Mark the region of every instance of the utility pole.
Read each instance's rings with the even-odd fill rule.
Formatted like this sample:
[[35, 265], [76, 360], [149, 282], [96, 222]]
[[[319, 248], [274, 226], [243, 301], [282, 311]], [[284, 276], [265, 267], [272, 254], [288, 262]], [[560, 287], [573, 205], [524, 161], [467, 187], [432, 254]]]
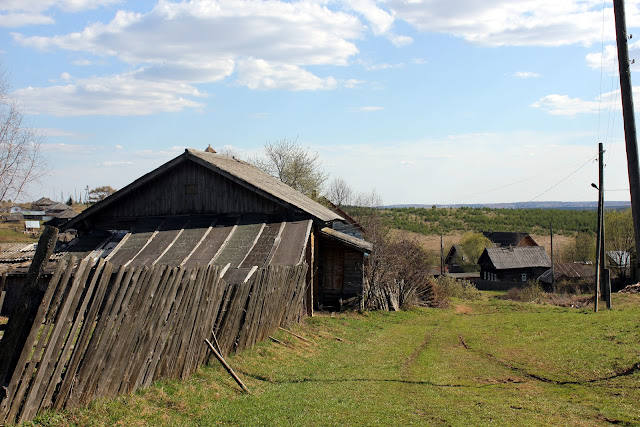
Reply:
[[550, 235], [551, 257], [551, 286], [552, 292], [556, 292], [555, 282], [554, 261], [553, 240], [553, 230], [552, 221], [550, 224]]
[[594, 305], [594, 311], [598, 311], [599, 300], [602, 280], [601, 282], [604, 255], [603, 254], [604, 250], [603, 233], [603, 199], [603, 170], [604, 166], [603, 161], [603, 144], [599, 142], [598, 147], [599, 182], [598, 185], [592, 184], [592, 186], [598, 189], [598, 200], [597, 223], [596, 263], [595, 280]]
[[441, 232], [440, 251], [440, 275], [442, 276], [444, 273], [444, 263], [443, 244], [443, 235]]
[[[637, 259], [640, 255], [640, 173], [633, 101], [627, 40], [627, 33], [624, 0], [613, 0], [613, 4], [615, 19], [619, 69], [624, 125], [627, 160], [634, 231], [636, 254]], [[640, 278], [637, 262], [635, 272], [635, 279]]]

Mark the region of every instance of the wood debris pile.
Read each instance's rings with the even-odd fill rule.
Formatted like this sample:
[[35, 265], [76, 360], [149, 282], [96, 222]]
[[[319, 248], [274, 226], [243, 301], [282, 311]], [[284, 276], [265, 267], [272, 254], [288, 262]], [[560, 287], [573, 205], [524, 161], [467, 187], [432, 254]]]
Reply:
[[618, 292], [623, 293], [627, 293], [631, 294], [640, 293], [640, 283], [635, 283], [637, 284], [632, 284], [627, 286]]

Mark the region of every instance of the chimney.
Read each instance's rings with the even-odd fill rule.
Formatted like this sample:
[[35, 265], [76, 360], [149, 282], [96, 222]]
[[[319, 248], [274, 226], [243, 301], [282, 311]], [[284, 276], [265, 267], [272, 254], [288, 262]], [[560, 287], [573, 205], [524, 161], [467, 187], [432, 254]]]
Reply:
[[210, 144], [209, 144], [207, 148], [203, 151], [211, 153], [216, 153], [216, 151], [212, 148]]

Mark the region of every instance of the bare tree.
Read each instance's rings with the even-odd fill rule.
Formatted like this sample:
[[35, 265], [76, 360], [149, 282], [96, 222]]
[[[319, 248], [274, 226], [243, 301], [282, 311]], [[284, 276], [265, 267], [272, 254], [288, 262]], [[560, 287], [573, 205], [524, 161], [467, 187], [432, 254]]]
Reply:
[[265, 145], [265, 157], [249, 159], [252, 164], [269, 174], [279, 179], [286, 184], [295, 189], [312, 198], [318, 197], [328, 176], [321, 168], [318, 153], [312, 153], [298, 144], [297, 140], [284, 138], [274, 143], [267, 142]]
[[351, 201], [353, 194], [353, 190], [345, 180], [341, 178], [334, 178], [330, 183], [327, 192], [326, 196], [331, 202], [340, 207], [340, 206], [349, 205]]
[[103, 200], [110, 195], [118, 191], [110, 186], [101, 186], [93, 189], [88, 193], [89, 197], [89, 202], [94, 203]]
[[41, 152], [42, 136], [37, 133], [27, 122], [24, 114], [17, 102], [9, 97], [9, 83], [5, 72], [0, 68], [0, 202], [8, 199], [17, 200], [25, 190], [28, 184], [37, 180], [47, 172], [46, 162]]

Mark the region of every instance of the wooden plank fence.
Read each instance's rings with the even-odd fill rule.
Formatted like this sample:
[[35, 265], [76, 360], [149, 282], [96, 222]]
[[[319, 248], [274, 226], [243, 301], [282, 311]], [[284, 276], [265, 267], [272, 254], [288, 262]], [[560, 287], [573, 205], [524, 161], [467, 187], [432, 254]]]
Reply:
[[[187, 268], [158, 265], [150, 267], [115, 267], [103, 259], [98, 261], [88, 258], [79, 261], [74, 258], [59, 263], [43, 296], [33, 325], [24, 325], [30, 332], [0, 403], [0, 424], [27, 422], [44, 410], [83, 406], [95, 399], [131, 392], [161, 378], [183, 378], [191, 374], [211, 356], [204, 339], [216, 338], [222, 354], [243, 350], [266, 338], [277, 329], [298, 321], [304, 316], [307, 265], [291, 266], [273, 266], [256, 271], [249, 281], [241, 284], [230, 284], [220, 277], [220, 269], [216, 266]], [[12, 352], [5, 348], [0, 340], [0, 357], [10, 357]]]

